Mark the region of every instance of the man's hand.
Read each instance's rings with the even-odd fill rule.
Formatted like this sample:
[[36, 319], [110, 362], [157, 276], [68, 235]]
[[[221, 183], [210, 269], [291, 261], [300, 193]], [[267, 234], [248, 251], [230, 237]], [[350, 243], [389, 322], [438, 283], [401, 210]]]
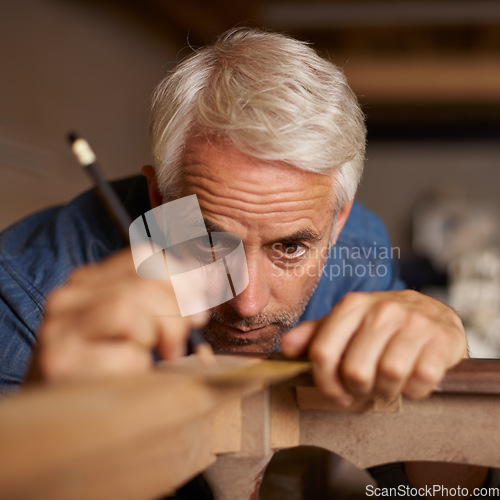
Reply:
[[354, 400], [375, 396], [391, 399], [401, 394], [413, 399], [426, 397], [442, 378], [447, 370], [467, 355], [466, 339], [461, 321], [452, 309], [436, 300], [413, 290], [364, 293], [349, 293], [332, 310], [328, 315], [317, 321], [304, 322], [286, 334], [281, 342], [284, 355], [295, 357], [307, 350], [312, 363], [316, 383], [323, 392], [341, 404], [347, 406]]
[[83, 267], [72, 273], [65, 285], [55, 290], [48, 298], [39, 337], [39, 346], [35, 355], [34, 363], [42, 377], [47, 380], [78, 379], [125, 373], [135, 373], [150, 369], [153, 363], [152, 351], [155, 347], [163, 359], [174, 359], [184, 354], [189, 331], [193, 326], [201, 326], [206, 319], [202, 314], [196, 317], [182, 318], [179, 311], [172, 286], [168, 280], [147, 280], [138, 276], [135, 271], [130, 250], [126, 250], [100, 263]]

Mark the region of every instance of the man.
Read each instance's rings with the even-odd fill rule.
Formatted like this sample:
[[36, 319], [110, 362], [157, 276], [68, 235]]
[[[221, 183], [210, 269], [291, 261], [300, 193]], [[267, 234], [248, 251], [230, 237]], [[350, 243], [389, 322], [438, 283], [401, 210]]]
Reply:
[[[151, 121], [154, 167], [144, 167], [148, 196], [139, 178], [120, 183], [115, 187], [133, 217], [176, 198], [196, 194], [208, 231], [228, 231], [242, 237], [247, 259], [249, 284], [240, 295], [204, 314], [181, 319], [172, 286], [167, 282], [141, 279], [135, 272], [129, 249], [114, 254], [122, 245], [119, 235], [93, 193], [84, 194], [67, 206], [40, 213], [3, 233], [0, 242], [2, 253], [1, 285], [3, 322], [0, 357], [3, 388], [20, 383], [37, 335], [40, 342], [32, 363], [47, 381], [139, 372], [153, 367], [152, 350], [167, 360], [183, 355], [189, 330], [199, 326], [216, 351], [271, 351], [280, 347], [288, 357], [308, 353], [318, 387], [340, 404], [348, 407], [355, 400], [379, 395], [388, 398], [403, 394], [411, 398], [425, 397], [448, 369], [467, 354], [463, 328], [457, 315], [443, 304], [413, 291], [403, 290], [386, 255], [389, 247], [383, 227], [373, 215], [353, 201], [364, 162], [365, 130], [361, 110], [341, 71], [306, 45], [281, 35], [242, 29], [227, 33], [213, 46], [195, 52], [158, 86], [153, 99]], [[484, 484], [486, 469], [448, 465], [437, 470], [441, 485], [473, 488]], [[417, 487], [429, 479], [426, 464], [410, 464], [405, 468], [409, 481]]]

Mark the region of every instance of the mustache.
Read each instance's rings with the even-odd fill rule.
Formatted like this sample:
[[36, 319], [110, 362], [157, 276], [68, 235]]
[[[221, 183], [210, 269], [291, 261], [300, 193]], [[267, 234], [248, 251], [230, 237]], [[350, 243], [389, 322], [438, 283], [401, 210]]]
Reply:
[[276, 313], [261, 313], [253, 317], [245, 318], [240, 316], [233, 310], [223, 311], [225, 312], [213, 310], [211, 314], [211, 319], [226, 326], [239, 329], [256, 329], [265, 327], [274, 324], [288, 328], [292, 328], [298, 319], [296, 314], [290, 313], [285, 311], [281, 311]]

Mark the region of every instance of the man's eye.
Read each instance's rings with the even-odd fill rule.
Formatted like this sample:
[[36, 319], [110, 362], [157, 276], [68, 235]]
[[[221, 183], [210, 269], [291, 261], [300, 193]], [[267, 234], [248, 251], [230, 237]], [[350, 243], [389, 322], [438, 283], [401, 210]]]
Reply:
[[210, 261], [222, 258], [231, 252], [236, 246], [235, 239], [228, 235], [217, 233], [218, 234], [211, 233], [210, 237], [204, 236], [195, 240], [195, 247], [199, 253], [201, 258], [205, 259], [209, 257]]
[[203, 254], [209, 255], [212, 260], [212, 255], [216, 252], [221, 250], [220, 245], [218, 246], [219, 245], [212, 246], [207, 238], [203, 238], [203, 240], [199, 241], [196, 242], [196, 249]]
[[299, 243], [291, 242], [289, 243], [281, 243], [273, 245], [274, 254], [275, 258], [280, 258], [289, 261], [293, 261], [302, 258], [306, 254], [308, 249], [305, 245]]
[[289, 244], [284, 246], [284, 250], [285, 254], [290, 255], [297, 253], [300, 248], [298, 244]]

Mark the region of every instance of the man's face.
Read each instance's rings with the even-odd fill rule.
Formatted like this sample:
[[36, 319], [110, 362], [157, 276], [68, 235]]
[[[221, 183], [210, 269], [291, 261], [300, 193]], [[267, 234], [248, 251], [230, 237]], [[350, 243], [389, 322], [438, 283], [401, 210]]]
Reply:
[[332, 182], [329, 176], [303, 171], [278, 162], [258, 160], [241, 153], [233, 147], [219, 142], [192, 141], [187, 148], [183, 161], [182, 196], [196, 194], [208, 230], [231, 232], [240, 236], [244, 244], [249, 274], [249, 285], [243, 292], [231, 300], [213, 309], [211, 318], [203, 333], [217, 352], [237, 351], [270, 352], [279, 344], [282, 334], [291, 328], [298, 319], [315, 288], [328, 252], [333, 222], [332, 197]]

